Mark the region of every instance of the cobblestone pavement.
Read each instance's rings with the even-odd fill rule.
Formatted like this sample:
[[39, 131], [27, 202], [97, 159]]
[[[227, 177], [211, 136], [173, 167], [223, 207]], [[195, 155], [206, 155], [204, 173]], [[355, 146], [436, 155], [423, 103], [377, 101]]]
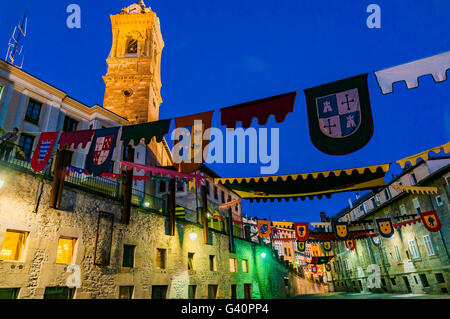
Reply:
[[437, 295], [421, 294], [392, 294], [384, 293], [386, 294], [368, 293], [359, 293], [337, 292], [332, 293], [321, 294], [311, 295], [303, 295], [294, 297], [294, 299], [450, 299], [450, 294]]

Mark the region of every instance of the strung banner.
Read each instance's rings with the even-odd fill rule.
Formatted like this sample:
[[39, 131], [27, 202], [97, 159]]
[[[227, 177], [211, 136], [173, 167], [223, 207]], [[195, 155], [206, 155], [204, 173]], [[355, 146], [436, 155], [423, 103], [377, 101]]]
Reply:
[[324, 241], [323, 244], [323, 250], [326, 252], [330, 252], [332, 249], [332, 245], [331, 241]]
[[395, 162], [401, 166], [401, 168], [404, 168], [407, 162], [410, 162], [412, 166], [416, 165], [419, 158], [424, 159], [422, 160], [427, 161], [429, 158], [429, 152], [433, 152], [437, 154], [441, 152], [442, 149], [445, 153], [450, 153], [450, 142], [447, 142], [446, 144], [438, 146], [423, 152], [404, 158]]
[[325, 267], [326, 271], [330, 272], [331, 270], [331, 265], [330, 264], [326, 264]]
[[307, 263], [311, 264], [318, 265], [326, 264], [334, 258], [334, 256], [320, 256], [318, 257], [312, 257], [310, 262]]
[[410, 186], [396, 185], [392, 185], [393, 188], [401, 192], [413, 193], [418, 194], [438, 194], [438, 191], [437, 187], [426, 187]]
[[217, 184], [221, 184], [231, 189], [244, 199], [270, 201], [277, 199], [279, 201], [293, 199], [294, 201], [300, 198], [303, 200], [307, 197], [311, 199], [316, 196], [320, 199], [323, 195], [328, 196], [334, 193], [369, 189], [373, 189], [386, 186], [384, 179], [385, 173], [389, 170], [390, 164], [379, 165], [329, 171], [305, 173], [301, 174], [229, 178], [217, 178], [213, 180]]
[[373, 236], [374, 237], [371, 237], [372, 242], [376, 247], [377, 245], [377, 247], [381, 245], [381, 240], [379, 236]]
[[436, 232], [440, 230], [442, 226], [437, 214], [434, 210], [432, 211], [421, 213], [419, 213], [423, 223], [427, 230], [431, 232]]
[[[208, 153], [208, 146], [210, 138], [210, 130], [212, 118], [214, 111], [206, 112], [183, 117], [179, 117], [175, 119], [175, 137], [173, 151], [173, 159], [175, 168], [180, 172], [187, 173], [191, 173], [195, 171], [200, 167], [204, 160], [203, 155]], [[187, 129], [191, 127], [190, 133], [182, 131], [180, 133], [183, 138], [180, 142], [180, 135], [176, 132], [182, 128]]]
[[396, 223], [393, 225], [395, 229], [414, 224], [422, 222], [422, 221], [421, 217], [418, 217], [418, 218], [405, 221], [398, 223]]
[[311, 268], [311, 272], [315, 274], [317, 273], [318, 267], [316, 265], [312, 265]]
[[347, 239], [345, 242], [346, 247], [347, 249], [352, 251], [353, 250], [355, 249], [355, 243], [354, 239]]
[[258, 232], [260, 237], [264, 239], [269, 237], [271, 234], [271, 222], [269, 221], [262, 220], [258, 220]]
[[312, 143], [321, 151], [330, 155], [344, 155], [357, 151], [366, 145], [372, 137], [374, 129], [367, 82], [368, 73], [360, 75], [304, 90], [306, 98], [309, 122], [310, 136]]
[[346, 240], [349, 236], [349, 231], [347, 223], [343, 222], [335, 222], [333, 226], [334, 233], [337, 240]]
[[238, 207], [241, 203], [241, 199], [239, 199], [226, 203], [223, 204], [218, 207], [219, 211], [223, 211], [228, 209], [231, 208]]
[[78, 148], [80, 144], [82, 149], [86, 148], [87, 144], [91, 141], [95, 131], [93, 130], [83, 130], [79, 131], [76, 131], [62, 132], [58, 142], [60, 151], [61, 150], [65, 147], [70, 150], [73, 146], [76, 150]]
[[89, 152], [86, 157], [85, 168], [90, 175], [98, 176], [103, 173], [106, 172], [110, 164], [116, 144], [119, 130], [119, 127], [114, 127], [110, 128], [107, 128], [96, 130], [93, 138]]
[[158, 143], [162, 142], [164, 135], [168, 133], [170, 127], [171, 119], [166, 120], [162, 120], [151, 122], [134, 125], [126, 126], [122, 126], [122, 132], [121, 139], [124, 143], [124, 145], [128, 145], [132, 139], [135, 147], [140, 143], [141, 139], [145, 139], [145, 144], [148, 145], [155, 136], [157, 144]]
[[37, 173], [41, 172], [46, 166], [51, 156], [54, 145], [55, 146], [58, 136], [58, 132], [42, 132], [39, 141], [34, 152], [33, 156], [31, 160], [31, 166], [34, 172]]
[[140, 172], [141, 170], [145, 173], [151, 172], [153, 177], [158, 175], [162, 177], [167, 177], [171, 179], [176, 178], [180, 181], [184, 179], [189, 182], [195, 180], [198, 188], [200, 185], [204, 185], [205, 181], [203, 176], [199, 174], [190, 174], [180, 173], [176, 171], [162, 168], [158, 167], [146, 166], [141, 164], [133, 163], [125, 161], [121, 161], [121, 168], [130, 170], [134, 168], [136, 172]]
[[391, 218], [383, 218], [379, 219], [376, 219], [375, 222], [376, 223], [379, 234], [384, 238], [391, 238], [394, 234], [394, 229]]
[[284, 122], [287, 114], [294, 111], [295, 97], [296, 99], [297, 92], [293, 92], [285, 94], [249, 102], [220, 109], [221, 115], [221, 124], [226, 126], [228, 128], [235, 128], [238, 121], [242, 122], [242, 128], [250, 128], [253, 117], [257, 117], [259, 125], [265, 125], [269, 119], [270, 115], [274, 115], [276, 122], [280, 123]]
[[431, 74], [435, 82], [441, 82], [446, 80], [446, 72], [450, 67], [450, 51], [441, 54], [415, 61], [393, 67], [379, 71], [374, 72], [378, 82], [378, 84], [383, 94], [388, 94], [393, 92], [393, 84], [401, 81], [405, 81], [408, 89], [417, 88], [419, 85], [419, 77], [426, 75]]
[[297, 248], [299, 252], [304, 252], [306, 249], [306, 241], [298, 241], [297, 244]]
[[309, 228], [308, 223], [295, 223], [294, 226], [294, 228], [297, 240], [300, 241], [304, 241], [308, 240], [309, 234]]

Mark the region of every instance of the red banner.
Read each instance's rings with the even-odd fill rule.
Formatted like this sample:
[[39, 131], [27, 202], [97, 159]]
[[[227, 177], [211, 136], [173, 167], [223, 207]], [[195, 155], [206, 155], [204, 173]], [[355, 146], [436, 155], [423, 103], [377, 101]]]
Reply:
[[304, 241], [308, 240], [309, 236], [309, 227], [308, 223], [295, 223], [294, 226], [295, 233], [298, 241]]

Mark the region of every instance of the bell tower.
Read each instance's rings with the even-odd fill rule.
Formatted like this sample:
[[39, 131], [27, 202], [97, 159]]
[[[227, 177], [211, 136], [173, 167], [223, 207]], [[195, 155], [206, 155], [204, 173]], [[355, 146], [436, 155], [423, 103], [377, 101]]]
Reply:
[[123, 9], [120, 14], [111, 15], [112, 31], [113, 38], [111, 51], [107, 60], [108, 68], [107, 74], [103, 77], [105, 84], [105, 92], [103, 106], [107, 109], [126, 118], [134, 124], [159, 120], [159, 106], [163, 102], [160, 94], [161, 84], [160, 68], [161, 64], [161, 55], [164, 45], [161, 32], [159, 19], [150, 7], [146, 7], [143, 0], [139, 1]]

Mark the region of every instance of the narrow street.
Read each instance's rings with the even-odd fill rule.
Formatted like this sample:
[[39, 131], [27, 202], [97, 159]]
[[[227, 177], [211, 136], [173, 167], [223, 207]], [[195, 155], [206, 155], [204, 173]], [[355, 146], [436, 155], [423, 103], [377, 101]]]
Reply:
[[450, 294], [444, 295], [417, 294], [391, 294], [383, 293], [385, 294], [375, 293], [361, 293], [339, 292], [335, 292], [331, 293], [320, 294], [310, 295], [303, 295], [294, 297], [293, 299], [450, 299]]

